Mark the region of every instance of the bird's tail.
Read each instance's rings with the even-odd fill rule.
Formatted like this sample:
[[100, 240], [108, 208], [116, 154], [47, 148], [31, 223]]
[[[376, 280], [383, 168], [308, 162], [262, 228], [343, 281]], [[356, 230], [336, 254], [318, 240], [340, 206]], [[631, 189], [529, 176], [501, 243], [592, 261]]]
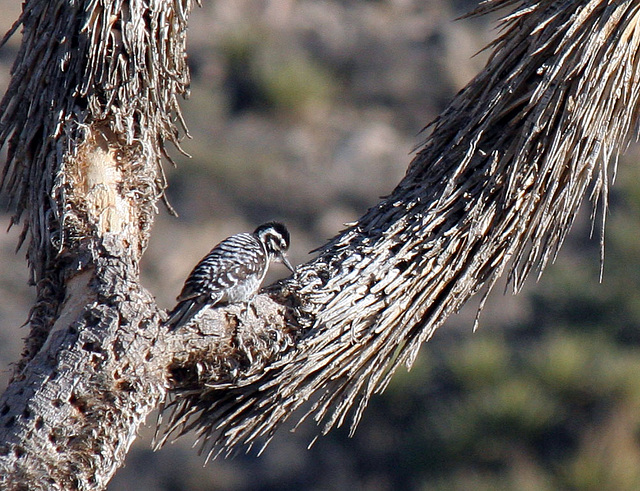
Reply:
[[203, 304], [192, 299], [189, 300], [181, 301], [176, 306], [169, 314], [168, 318], [165, 324], [171, 331], [185, 326], [202, 310]]

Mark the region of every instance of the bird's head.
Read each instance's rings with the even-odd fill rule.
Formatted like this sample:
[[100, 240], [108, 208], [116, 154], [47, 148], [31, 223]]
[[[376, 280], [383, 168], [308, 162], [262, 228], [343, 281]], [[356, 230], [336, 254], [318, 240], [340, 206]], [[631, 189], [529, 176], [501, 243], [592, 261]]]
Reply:
[[274, 222], [268, 222], [257, 227], [254, 233], [259, 240], [263, 243], [271, 260], [278, 262], [282, 262], [288, 269], [295, 273], [295, 269], [291, 264], [286, 256], [288, 250], [290, 245], [290, 235], [285, 225], [281, 223], [273, 221]]

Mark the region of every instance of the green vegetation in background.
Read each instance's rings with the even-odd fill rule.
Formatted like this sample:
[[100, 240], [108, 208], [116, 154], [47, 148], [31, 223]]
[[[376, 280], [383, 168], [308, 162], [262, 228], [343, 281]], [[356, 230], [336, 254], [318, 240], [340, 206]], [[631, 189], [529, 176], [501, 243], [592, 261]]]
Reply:
[[227, 85], [230, 89], [231, 98], [230, 105], [232, 111], [251, 109], [264, 110], [290, 116], [296, 116], [305, 111], [330, 102], [332, 96], [336, 90], [336, 82], [324, 66], [310, 57], [308, 52], [299, 49], [292, 52], [291, 47], [280, 46], [278, 39], [259, 32], [230, 36], [223, 45], [223, 54], [226, 59], [227, 72]]

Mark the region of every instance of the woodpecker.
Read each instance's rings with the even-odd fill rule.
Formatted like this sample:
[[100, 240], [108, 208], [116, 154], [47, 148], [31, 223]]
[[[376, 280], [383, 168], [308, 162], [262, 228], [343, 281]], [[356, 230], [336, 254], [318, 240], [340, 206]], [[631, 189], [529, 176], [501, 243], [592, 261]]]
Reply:
[[257, 227], [253, 233], [242, 233], [231, 236], [218, 244], [197, 264], [188, 277], [180, 294], [177, 298], [178, 304], [170, 313], [166, 325], [173, 329], [187, 324], [208, 307], [223, 303], [249, 302], [256, 295], [272, 261], [281, 262], [295, 274], [295, 270], [285, 255], [290, 246], [290, 235], [285, 225], [278, 222], [268, 222]]

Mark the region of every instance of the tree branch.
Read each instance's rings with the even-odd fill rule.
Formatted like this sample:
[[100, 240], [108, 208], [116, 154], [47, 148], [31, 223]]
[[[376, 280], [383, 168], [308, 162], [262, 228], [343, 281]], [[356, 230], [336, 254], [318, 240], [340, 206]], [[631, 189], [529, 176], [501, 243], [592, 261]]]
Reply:
[[600, 201], [602, 234], [607, 200], [609, 162], [628, 144], [630, 128], [637, 130], [639, 107], [640, 6], [637, 1], [610, 2], [594, 0], [568, 2], [491, 0], [482, 5], [483, 12], [515, 3], [517, 9], [502, 21], [503, 35], [493, 43], [494, 51], [485, 69], [460, 93], [432, 125], [433, 131], [392, 194], [368, 211], [361, 219], [322, 248], [317, 259], [299, 267], [296, 275], [272, 291], [287, 299], [304, 334], [295, 347], [265, 369], [262, 375], [231, 389], [217, 385], [215, 380], [204, 380], [199, 391], [176, 389], [167, 410], [170, 417], [160, 442], [194, 429], [203, 436], [202, 446], [209, 456], [261, 440], [265, 444], [284, 420], [311, 400], [301, 419], [311, 416], [323, 426], [322, 433], [342, 424], [353, 408], [352, 433], [372, 395], [383, 390], [399, 365], [411, 366], [422, 343], [473, 295], [484, 288], [484, 299], [505, 271], [515, 294], [534, 267], [540, 272], [556, 255], [589, 188], [595, 212]]
[[[1, 184], [15, 209], [14, 224], [26, 215], [21, 242], [29, 237], [27, 254], [38, 296], [29, 318], [31, 331], [11, 384], [0, 399], [0, 479], [3, 489], [102, 489], [120, 466], [140, 424], [163, 396], [164, 368], [170, 362], [152, 349], [159, 336], [160, 316], [153, 297], [139, 285], [138, 264], [147, 243], [157, 201], [166, 187], [160, 165], [165, 142], [177, 143], [178, 130], [173, 121], [181, 120], [176, 96], [185, 93], [189, 78], [186, 64], [185, 35], [190, 2], [69, 2], [62, 0], [49, 2], [27, 1], [15, 29], [22, 23], [24, 38], [12, 71], [11, 83], [0, 106], [0, 144], [9, 148]], [[155, 356], [159, 365], [148, 363]]]

